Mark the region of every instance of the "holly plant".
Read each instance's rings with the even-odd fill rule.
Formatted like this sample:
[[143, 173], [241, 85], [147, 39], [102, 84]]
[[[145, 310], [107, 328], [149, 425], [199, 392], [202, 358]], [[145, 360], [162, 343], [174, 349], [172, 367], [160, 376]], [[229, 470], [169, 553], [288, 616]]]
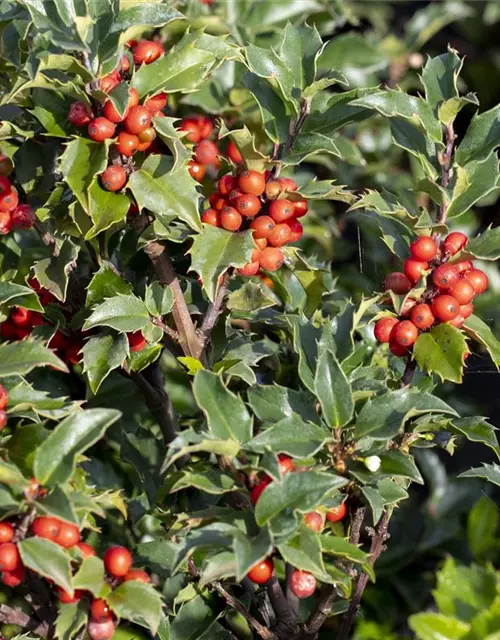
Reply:
[[[500, 106], [481, 112], [476, 96], [459, 91], [463, 58], [452, 48], [425, 61], [418, 51], [425, 39], [407, 36], [390, 63], [387, 50], [355, 80], [346, 60], [355, 45], [371, 47], [355, 34], [331, 35], [334, 19], [345, 27], [357, 17], [335, 2], [120, 2], [116, 0], [5, 0], [0, 3], [0, 335], [0, 550], [2, 635], [70, 640], [151, 637], [165, 640], [349, 638], [366, 585], [375, 579], [376, 561], [388, 545], [391, 515], [407, 497], [411, 485], [424, 483], [414, 451], [436, 447], [450, 452], [464, 438], [499, 451], [494, 429], [484, 416], [463, 415], [443, 398], [443, 383], [459, 385], [473, 352], [500, 366], [500, 342], [473, 306], [487, 290], [500, 250], [500, 231], [492, 227], [470, 238], [458, 220], [499, 189]], [[412, 617], [411, 626], [421, 638], [437, 638], [445, 614], [461, 639], [477, 623], [450, 608], [448, 585], [435, 592], [442, 613]], [[371, 246], [349, 277], [332, 267], [332, 246], [346, 251], [354, 228]], [[400, 180], [378, 176], [363, 142], [369, 129], [386, 136], [386, 168]], [[464, 473], [500, 484], [500, 466], [491, 462]], [[419, 59], [423, 66], [405, 91], [396, 81]], [[491, 585], [491, 604], [498, 596], [494, 572], [480, 569]], [[469, 112], [470, 125], [459, 136], [454, 121]], [[436, 7], [426, 13], [435, 32]], [[390, 69], [379, 84], [373, 72]], [[449, 562], [444, 572], [464, 572]]]

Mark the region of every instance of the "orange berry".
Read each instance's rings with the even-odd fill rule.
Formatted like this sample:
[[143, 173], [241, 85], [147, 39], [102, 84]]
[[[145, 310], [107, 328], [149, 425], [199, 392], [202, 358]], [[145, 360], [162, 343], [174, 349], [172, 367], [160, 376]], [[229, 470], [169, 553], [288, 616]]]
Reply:
[[423, 262], [412, 259], [407, 259], [404, 263], [404, 272], [412, 284], [416, 284], [422, 277], [424, 272], [429, 268], [428, 262]]
[[476, 269], [472, 269], [472, 270], [465, 272], [465, 278], [473, 287], [477, 295], [484, 292], [488, 287], [489, 282], [486, 274], [482, 270]]
[[253, 566], [248, 572], [247, 577], [253, 582], [257, 584], [265, 584], [270, 578], [273, 572], [274, 568], [273, 562], [271, 558], [268, 558], [263, 561]]
[[270, 245], [274, 247], [280, 247], [286, 244], [291, 240], [292, 232], [290, 227], [285, 223], [277, 224], [273, 229], [267, 239]]
[[256, 195], [252, 194], [243, 194], [236, 197], [232, 203], [235, 208], [237, 209], [240, 214], [246, 217], [251, 218], [255, 217], [261, 208], [261, 203], [259, 199]]
[[164, 53], [164, 49], [160, 42], [154, 41], [142, 40], [134, 47], [133, 54], [134, 63], [138, 65], [143, 64], [150, 64], [156, 60]]
[[290, 227], [291, 233], [290, 242], [297, 242], [302, 237], [303, 233], [303, 226], [298, 220], [294, 219], [292, 220], [288, 220], [285, 224]]
[[203, 212], [201, 218], [202, 222], [216, 227], [220, 227], [219, 212], [213, 208], [209, 208]]
[[101, 175], [101, 182], [104, 189], [110, 191], [114, 192], [120, 190], [124, 186], [127, 181], [127, 175], [125, 170], [122, 166], [118, 165], [110, 165]]
[[260, 264], [262, 268], [268, 271], [275, 271], [281, 267], [284, 261], [284, 257], [283, 253], [280, 248], [271, 247], [267, 247], [262, 250], [259, 260]]
[[326, 514], [326, 518], [331, 522], [337, 522], [343, 519], [347, 512], [347, 508], [345, 502], [329, 510]]
[[217, 183], [217, 187], [219, 192], [223, 195], [227, 195], [231, 193], [237, 186], [238, 182], [237, 178], [230, 174], [226, 174], [219, 179]]
[[60, 521], [60, 529], [58, 534], [54, 541], [61, 546], [65, 548], [70, 548], [76, 545], [80, 540], [80, 534], [79, 530], [77, 526], [63, 521]]
[[97, 555], [95, 550], [92, 546], [87, 543], [83, 542], [80, 542], [76, 545], [81, 552], [84, 557], [90, 557], [95, 556]]
[[124, 578], [124, 581], [138, 581], [144, 583], [150, 583], [150, 577], [146, 571], [139, 569], [130, 569]]
[[21, 561], [18, 549], [16, 544], [11, 542], [0, 544], [0, 571], [13, 571], [21, 565]]
[[434, 285], [440, 289], [449, 289], [458, 279], [459, 275], [457, 269], [452, 265], [447, 264], [443, 264], [435, 269], [433, 273], [433, 281]]
[[272, 219], [277, 223], [284, 222], [294, 217], [294, 210], [295, 212], [294, 204], [290, 201], [286, 199], [280, 199], [278, 200], [274, 200], [269, 206], [269, 214]]
[[140, 144], [139, 138], [136, 135], [123, 131], [118, 134], [116, 145], [115, 144], [116, 148], [119, 153], [128, 157], [132, 156], [138, 151]]
[[97, 117], [90, 121], [88, 128], [88, 134], [94, 141], [101, 142], [105, 140], [113, 137], [115, 132], [115, 125], [111, 121], [104, 117]]
[[434, 323], [435, 319], [430, 306], [424, 303], [422, 303], [414, 306], [411, 312], [411, 321], [417, 328], [421, 330], [425, 330], [431, 327]]
[[129, 133], [137, 135], [150, 127], [152, 118], [151, 113], [144, 105], [136, 105], [130, 109], [124, 121], [124, 126]]
[[220, 220], [221, 226], [225, 229], [229, 231], [237, 231], [240, 229], [242, 222], [242, 217], [238, 211], [234, 208], [229, 206], [224, 206], [221, 212], [220, 216]]
[[418, 337], [418, 328], [409, 320], [404, 320], [395, 325], [390, 336], [390, 341], [403, 346], [408, 347], [414, 344]]
[[238, 183], [240, 189], [245, 193], [251, 193], [258, 196], [262, 195], [266, 187], [265, 178], [263, 174], [253, 170], [246, 170], [239, 176]]
[[468, 242], [468, 239], [466, 235], [460, 232], [452, 232], [444, 239], [443, 244], [443, 248], [445, 252], [452, 256], [454, 255], [464, 248]]
[[0, 522], [0, 543], [6, 543], [11, 541], [14, 536], [14, 527], [10, 523], [6, 522]]
[[202, 182], [204, 178], [206, 173], [206, 169], [205, 165], [199, 163], [193, 160], [188, 163], [188, 170], [192, 178], [198, 181], [198, 182]]
[[307, 527], [318, 533], [319, 533], [323, 530], [325, 522], [325, 518], [321, 513], [312, 511], [305, 514], [304, 517], [304, 522]]
[[114, 546], [106, 551], [103, 558], [104, 564], [107, 572], [116, 577], [124, 577], [131, 568], [133, 559], [128, 549], [122, 546]]
[[476, 292], [473, 286], [466, 278], [462, 278], [457, 281], [449, 288], [448, 293], [456, 299], [460, 305], [465, 305], [471, 302], [475, 296]]
[[44, 538], [55, 541], [59, 534], [61, 526], [61, 521], [55, 518], [42, 516], [43, 517], [37, 517], [34, 521], [31, 528], [34, 535], [39, 537]]
[[100, 599], [94, 599], [90, 607], [90, 615], [92, 620], [99, 622], [104, 622], [109, 620], [113, 618], [112, 611], [107, 603], [104, 599], [98, 598]]
[[455, 319], [459, 312], [459, 305], [456, 299], [449, 295], [440, 295], [432, 300], [432, 312], [436, 318], [444, 322]]
[[167, 103], [168, 97], [167, 93], [161, 92], [149, 98], [144, 102], [144, 106], [154, 115], [165, 107]]
[[434, 259], [437, 253], [438, 248], [436, 242], [431, 237], [425, 236], [421, 236], [410, 244], [410, 252], [415, 260], [423, 262], [429, 261]]
[[237, 146], [231, 141], [229, 141], [227, 148], [227, 154], [231, 161], [232, 160], [235, 164], [239, 164], [243, 163], [243, 158]]

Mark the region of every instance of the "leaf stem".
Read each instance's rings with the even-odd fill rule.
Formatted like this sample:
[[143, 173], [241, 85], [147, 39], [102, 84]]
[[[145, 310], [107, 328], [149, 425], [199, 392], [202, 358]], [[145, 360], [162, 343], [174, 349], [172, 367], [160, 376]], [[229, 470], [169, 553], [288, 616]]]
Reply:
[[219, 316], [225, 309], [224, 301], [228, 288], [231, 276], [230, 272], [226, 272], [216, 294], [214, 301], [209, 306], [202, 323], [200, 331], [200, 337], [202, 344], [202, 349], [204, 349], [210, 338], [211, 333], [216, 323]]
[[[456, 137], [454, 131], [453, 122], [445, 126], [446, 145], [445, 150], [440, 159], [441, 169], [441, 186], [445, 189], [449, 186], [453, 154], [454, 144]], [[444, 224], [446, 221], [448, 209], [448, 203], [443, 200], [436, 221], [439, 224]]]

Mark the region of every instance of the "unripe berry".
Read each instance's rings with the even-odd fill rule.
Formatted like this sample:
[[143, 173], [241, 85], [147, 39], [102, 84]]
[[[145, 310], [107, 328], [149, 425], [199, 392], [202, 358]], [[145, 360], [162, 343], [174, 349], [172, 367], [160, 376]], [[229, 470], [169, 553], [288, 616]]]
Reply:
[[435, 269], [432, 276], [434, 285], [440, 289], [448, 289], [457, 281], [459, 276], [456, 269], [453, 265], [445, 264], [440, 266]]
[[105, 140], [113, 137], [115, 132], [115, 125], [105, 117], [97, 117], [90, 121], [88, 128], [88, 134], [94, 141], [101, 142]]
[[201, 219], [203, 223], [213, 225], [211, 226], [220, 227], [219, 212], [213, 208], [209, 208], [202, 213]]
[[466, 278], [462, 278], [457, 281], [449, 288], [448, 293], [456, 299], [460, 305], [465, 305], [471, 302], [475, 296], [476, 292], [473, 286]]
[[0, 544], [0, 571], [13, 571], [21, 565], [21, 561], [18, 549], [16, 544], [11, 542]]
[[227, 148], [227, 156], [236, 164], [240, 164], [243, 162], [243, 158], [239, 150], [235, 144], [231, 141], [229, 141]]
[[404, 320], [395, 325], [390, 336], [390, 341], [408, 348], [409, 347], [414, 344], [418, 337], [418, 329], [410, 320]]
[[431, 310], [431, 307], [427, 304], [423, 303], [417, 305], [412, 309], [410, 317], [413, 324], [419, 329], [424, 331], [429, 328], [434, 324], [435, 320], [434, 316]]
[[327, 511], [326, 518], [331, 522], [337, 522], [343, 519], [347, 512], [347, 508], [345, 502]]
[[465, 274], [465, 278], [473, 287], [477, 295], [484, 292], [488, 287], [489, 282], [486, 274], [482, 270], [476, 269], [469, 270]]
[[25, 568], [23, 565], [19, 565], [17, 568], [12, 571], [4, 571], [2, 574], [2, 581], [6, 586], [14, 588], [20, 585], [24, 581], [25, 575]]
[[14, 536], [14, 527], [10, 523], [6, 522], [0, 522], [0, 544], [10, 542]]
[[76, 101], [71, 104], [68, 113], [68, 121], [72, 124], [77, 127], [82, 127], [86, 125], [90, 122], [93, 117], [93, 114], [90, 106], [85, 103], [80, 101]]
[[253, 235], [254, 239], [268, 238], [275, 226], [275, 222], [273, 221], [271, 217], [263, 215], [258, 217], [251, 223], [250, 227], [253, 231]]
[[265, 178], [263, 174], [253, 170], [247, 170], [239, 176], [238, 183], [240, 189], [245, 193], [251, 193], [258, 196], [262, 195], [266, 187]]
[[122, 155], [129, 157], [133, 156], [139, 149], [140, 141], [137, 135], [122, 131], [117, 135], [117, 141], [115, 146], [118, 152]]
[[316, 578], [309, 572], [298, 570], [296, 570], [291, 573], [289, 581], [290, 589], [300, 600], [311, 596], [315, 592], [317, 585]]
[[468, 239], [466, 235], [460, 232], [452, 232], [444, 239], [443, 244], [443, 248], [450, 256], [454, 255], [464, 248], [468, 242]]
[[416, 284], [422, 277], [425, 271], [428, 270], [429, 266], [427, 262], [418, 261], [413, 259], [407, 259], [404, 263], [404, 272], [412, 284]]
[[93, 621], [89, 622], [87, 628], [87, 632], [90, 640], [111, 640], [115, 632], [115, 624], [113, 620], [109, 620], [104, 622], [97, 622]]
[[307, 527], [316, 532], [319, 533], [323, 530], [325, 522], [325, 518], [321, 513], [312, 511], [305, 514], [304, 517], [304, 523]]
[[159, 58], [164, 53], [164, 49], [160, 42], [154, 41], [142, 40], [134, 47], [133, 54], [134, 63], [138, 65], [143, 64], [150, 64]]
[[204, 165], [197, 162], [192, 159], [188, 164], [188, 170], [192, 178], [196, 180], [201, 183], [205, 176], [206, 172], [206, 168]]
[[412, 287], [411, 283], [407, 276], [403, 273], [399, 272], [393, 272], [388, 275], [385, 279], [384, 284], [384, 291], [391, 291], [398, 295], [403, 295], [409, 292]]
[[281, 199], [275, 200], [269, 205], [269, 214], [272, 219], [277, 223], [281, 223], [286, 221], [294, 217], [294, 204], [290, 201], [286, 199]]
[[268, 271], [275, 271], [281, 267], [284, 261], [284, 256], [282, 252], [279, 248], [271, 247], [267, 247], [261, 251], [261, 255], [259, 260], [262, 268]]
[[145, 570], [137, 569], [131, 569], [124, 578], [124, 581], [136, 581], [141, 582], [146, 584], [150, 583], [150, 577]]
[[122, 546], [114, 546], [106, 551], [103, 558], [104, 564], [107, 572], [116, 577], [124, 577], [131, 568], [133, 559], [128, 549]]
[[261, 203], [259, 199], [256, 195], [252, 194], [242, 194], [234, 199], [232, 202], [233, 206], [237, 209], [240, 214], [246, 217], [251, 218], [255, 217], [261, 208]]
[[229, 231], [236, 231], [240, 229], [242, 222], [242, 217], [238, 211], [234, 208], [230, 206], [224, 206], [221, 212], [220, 216], [220, 220], [221, 226], [225, 229]]
[[390, 338], [391, 333], [395, 325], [397, 325], [399, 321], [396, 317], [385, 317], [380, 319], [379, 319], [375, 325], [374, 332], [375, 338], [381, 343], [388, 343]]
[[147, 342], [143, 335], [141, 331], [127, 333], [127, 339], [129, 346], [130, 352], [137, 352], [143, 350], [147, 346]]
[[205, 140], [200, 141], [195, 148], [195, 157], [196, 161], [201, 163], [205, 165], [219, 165], [219, 160], [218, 156], [220, 155], [219, 150], [216, 144], [210, 140]]
[[280, 247], [286, 244], [290, 241], [292, 233], [290, 227], [286, 223], [276, 224], [268, 237], [268, 243], [274, 247]]
[[101, 182], [104, 189], [110, 191], [114, 192], [120, 190], [124, 186], [127, 181], [127, 175], [125, 170], [122, 166], [118, 165], [110, 165], [101, 175]]
[[252, 488], [251, 493], [251, 500], [253, 504], [256, 504], [260, 496], [267, 486], [271, 483], [271, 479], [266, 475], [256, 486]]
[[440, 295], [432, 300], [432, 312], [436, 318], [444, 322], [455, 319], [459, 312], [459, 305], [456, 299], [449, 295]]
[[302, 237], [303, 233], [303, 226], [298, 220], [294, 219], [292, 220], [288, 220], [285, 224], [290, 227], [291, 232], [291, 236], [289, 242], [297, 242]]
[[414, 259], [418, 261], [430, 261], [434, 259], [437, 253], [437, 245], [435, 241], [430, 237], [426, 236], [421, 236], [411, 243], [410, 247], [410, 251]]
[[18, 206], [12, 211], [11, 216], [12, 227], [20, 229], [31, 229], [35, 221], [35, 213], [31, 206], [23, 204]]
[[265, 584], [269, 580], [273, 573], [274, 566], [272, 558], [266, 558], [266, 559], [253, 566], [248, 572], [247, 577], [253, 582], [257, 584]]

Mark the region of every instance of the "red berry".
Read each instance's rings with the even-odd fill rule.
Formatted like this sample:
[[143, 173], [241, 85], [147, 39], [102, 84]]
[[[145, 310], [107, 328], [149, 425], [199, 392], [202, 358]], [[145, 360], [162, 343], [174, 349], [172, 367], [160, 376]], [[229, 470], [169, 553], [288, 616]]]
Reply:
[[0, 383], [0, 410], [4, 410], [7, 406], [8, 402], [8, 393], [6, 389]]
[[196, 143], [200, 141], [201, 137], [199, 129], [198, 124], [195, 120], [188, 118], [183, 119], [179, 128], [182, 131], [188, 132], [185, 139], [192, 143]]
[[216, 144], [210, 140], [204, 140], [199, 141], [195, 148], [195, 157], [196, 161], [202, 164], [207, 165], [219, 165], [219, 150]]
[[296, 468], [292, 458], [284, 454], [278, 455], [279, 467], [280, 473], [283, 475], [292, 471]]
[[294, 204], [290, 201], [286, 199], [280, 199], [278, 200], [274, 200], [269, 206], [269, 214], [272, 219], [277, 223], [284, 222], [294, 217], [294, 210], [295, 212]]
[[93, 114], [90, 106], [85, 103], [80, 101], [76, 101], [71, 104], [69, 110], [68, 115], [68, 119], [70, 123], [77, 127], [82, 127], [86, 125], [90, 122], [93, 117]]
[[347, 508], [345, 502], [327, 511], [326, 516], [327, 519], [332, 522], [337, 522], [343, 519], [347, 512]]
[[[2, 211], [11, 213], [15, 210], [19, 203], [18, 192], [13, 186], [10, 191], [3, 192], [0, 196], [0, 210]], [[10, 223], [12, 224], [12, 214], [11, 219]]]
[[121, 79], [120, 73], [116, 70], [100, 79], [100, 89], [104, 92], [108, 94], [120, 83]]
[[374, 332], [375, 338], [381, 343], [388, 343], [390, 338], [391, 331], [393, 330], [394, 326], [398, 324], [399, 320], [394, 317], [384, 317], [377, 321], [375, 325]]
[[456, 299], [460, 305], [465, 305], [471, 302], [475, 296], [476, 292], [473, 286], [466, 278], [462, 278], [453, 284], [447, 292]]
[[308, 211], [308, 202], [305, 200], [301, 200], [293, 202], [294, 208], [294, 216], [297, 218], [304, 216]]
[[104, 599], [94, 599], [90, 607], [90, 615], [92, 620], [99, 622], [104, 622], [113, 618], [112, 612], [109, 606]]
[[461, 328], [465, 321], [465, 318], [459, 313], [456, 317], [451, 320], [450, 320], [446, 323], [457, 328]]
[[281, 188], [280, 184], [278, 180], [272, 180], [267, 182], [265, 188], [265, 192], [267, 199], [273, 200], [279, 196], [281, 192]]
[[434, 324], [435, 320], [433, 313], [432, 315], [431, 307], [427, 304], [424, 303], [416, 305], [412, 310], [411, 313], [411, 321], [417, 328], [421, 330], [425, 330], [429, 328]]
[[317, 586], [317, 582], [314, 576], [309, 572], [298, 570], [296, 570], [291, 573], [289, 580], [290, 590], [300, 599], [310, 597], [315, 591]]
[[96, 552], [92, 546], [87, 543], [83, 542], [80, 542], [76, 545], [86, 559], [88, 557], [96, 556]]
[[477, 269], [473, 269], [466, 272], [464, 277], [473, 287], [477, 295], [484, 292], [488, 287], [489, 282], [486, 274], [481, 270]]
[[472, 315], [474, 310], [474, 307], [472, 303], [470, 303], [466, 305], [460, 305], [459, 310], [459, 314], [465, 318], [463, 319], [466, 319]]
[[421, 236], [411, 243], [410, 250], [412, 256], [415, 260], [424, 262], [433, 260], [437, 253], [437, 244], [431, 237], [425, 236]]
[[6, 522], [0, 522], [0, 543], [6, 543], [11, 541], [14, 535], [14, 527], [10, 523]]
[[459, 312], [459, 305], [456, 299], [449, 295], [440, 295], [432, 300], [432, 312], [436, 318], [444, 322], [455, 319]]
[[261, 208], [261, 203], [259, 199], [256, 195], [252, 194], [242, 194], [235, 198], [232, 204], [238, 211], [242, 215], [246, 217], [251, 218], [255, 217]]
[[253, 582], [257, 584], [265, 584], [270, 578], [273, 573], [274, 566], [272, 558], [266, 558], [266, 559], [253, 566], [248, 572], [247, 577]]
[[402, 317], [409, 317], [411, 312], [413, 308], [417, 303], [417, 300], [411, 297], [407, 297], [403, 302], [402, 306], [401, 304], [400, 312], [399, 312]]
[[143, 64], [150, 64], [156, 60], [164, 53], [164, 49], [161, 43], [155, 41], [141, 40], [135, 47], [133, 53], [134, 63], [138, 65]]
[[220, 227], [219, 212], [213, 208], [209, 208], [202, 213], [201, 219], [203, 223], [209, 224], [213, 226]]
[[280, 247], [286, 244], [290, 241], [292, 234], [291, 229], [286, 223], [276, 224], [267, 239], [270, 245], [274, 247]]
[[104, 189], [113, 192], [117, 191], [123, 187], [127, 181], [127, 175], [125, 170], [122, 166], [118, 165], [110, 165], [101, 175], [101, 182]]
[[0, 210], [0, 235], [6, 235], [11, 231], [12, 227], [12, 218], [10, 212]]
[[62, 588], [58, 587], [57, 590], [60, 603], [69, 604], [76, 603], [81, 599], [84, 594], [83, 590], [75, 590], [73, 596], [72, 596]]
[[251, 500], [253, 504], [256, 504], [260, 496], [266, 487], [271, 483], [271, 479], [266, 475], [256, 486], [252, 488], [251, 493]]
[[296, 191], [298, 187], [294, 180], [290, 178], [279, 178], [278, 182], [282, 191]]
[[262, 268], [268, 271], [275, 271], [279, 269], [282, 265], [284, 261], [284, 257], [283, 253], [280, 248], [271, 247], [267, 247], [262, 250], [259, 260], [260, 264]]
[[43, 516], [35, 519], [32, 525], [32, 531], [34, 535], [39, 537], [44, 538], [55, 541], [59, 534], [62, 522], [57, 519], [52, 517], [43, 517]]
[[13, 571], [21, 565], [21, 561], [19, 553], [16, 544], [10, 542], [0, 544], [0, 571]]
[[263, 215], [265, 216], [260, 216], [251, 222], [250, 228], [253, 230], [253, 235], [254, 239], [268, 238], [275, 226], [275, 224], [271, 217]]
[[459, 276], [456, 268], [452, 265], [445, 264], [436, 268], [433, 273], [433, 281], [434, 285], [440, 289], [448, 289], [457, 281]]
[[196, 180], [201, 183], [205, 176], [206, 172], [206, 168], [204, 165], [197, 162], [192, 159], [188, 164], [188, 170], [192, 178]]
[[152, 117], [150, 112], [144, 105], [136, 105], [130, 109], [124, 121], [124, 126], [129, 133], [137, 135], [142, 132], [150, 126]]
[[30, 205], [23, 204], [18, 206], [12, 211], [11, 216], [11, 222], [13, 228], [24, 229], [31, 229], [35, 221], [35, 215], [34, 211]]
[[150, 583], [150, 577], [146, 571], [139, 569], [132, 569], [124, 576], [124, 581], [138, 581], [144, 583]]
[[139, 150], [140, 142], [139, 138], [135, 135], [123, 131], [118, 134], [116, 145], [115, 144], [116, 148], [119, 153], [128, 157], [132, 156]]
[[165, 107], [167, 103], [168, 97], [167, 93], [161, 92], [149, 98], [144, 102], [144, 106], [155, 116], [159, 110], [160, 111]]
[[260, 268], [260, 261], [253, 261], [255, 262], [250, 262], [245, 265], [237, 270], [240, 276], [249, 277], [255, 276], [259, 272]]
[[19, 565], [17, 568], [12, 571], [4, 571], [2, 574], [2, 580], [5, 585], [9, 587], [16, 587], [20, 585], [23, 581], [25, 576], [25, 568], [23, 565]]
[[111, 121], [104, 117], [98, 117], [90, 121], [88, 128], [89, 137], [98, 142], [102, 142], [105, 140], [113, 137], [115, 133], [115, 125]]
[[200, 139], [205, 139], [210, 137], [213, 131], [214, 127], [212, 120], [206, 116], [198, 114], [192, 117], [197, 121], [198, 127], [200, 134]]
[[321, 513], [312, 511], [305, 514], [304, 517], [304, 522], [307, 527], [318, 533], [319, 533], [323, 530], [325, 522], [325, 517]]
[[104, 564], [107, 572], [116, 577], [124, 577], [130, 569], [133, 561], [131, 553], [124, 546], [114, 546], [106, 551], [103, 558]]
[[254, 236], [253, 240], [256, 247], [261, 250], [267, 247], [268, 244], [267, 239], [263, 238], [257, 238], [257, 240]]
[[407, 276], [403, 273], [399, 272], [393, 272], [388, 275], [385, 279], [384, 284], [384, 289], [387, 291], [391, 291], [396, 294], [403, 295], [409, 292], [412, 287], [411, 283]]
[[111, 640], [115, 632], [115, 624], [113, 620], [108, 620], [104, 622], [97, 622], [93, 621], [89, 622], [87, 628], [87, 632], [90, 640]]
[[12, 184], [9, 178], [3, 175], [0, 175], [0, 194], [2, 194], [10, 192], [12, 188]]
[[418, 329], [410, 320], [404, 320], [395, 325], [391, 333], [390, 341], [403, 346], [408, 347], [414, 344], [418, 337]]
[[452, 232], [444, 239], [443, 244], [443, 248], [450, 256], [454, 255], [464, 248], [468, 242], [468, 239], [466, 235], [460, 232]]
[[462, 261], [458, 262], [453, 265], [456, 269], [459, 274], [463, 274], [462, 273], [473, 269], [473, 263], [469, 260], [465, 261]]
[[399, 357], [405, 356], [408, 352], [408, 349], [403, 345], [397, 343], [391, 340], [389, 343], [389, 348], [392, 354]]
[[129, 346], [131, 352], [137, 352], [143, 350], [147, 346], [147, 342], [143, 335], [141, 331], [127, 333], [127, 338]]
[[54, 541], [59, 545], [65, 548], [70, 548], [76, 545], [80, 540], [80, 535], [79, 528], [75, 525], [62, 521], [61, 520], [59, 532]]
[[80, 342], [76, 342], [71, 344], [65, 351], [64, 356], [65, 361], [71, 364], [76, 365], [80, 363], [83, 357], [81, 352], [84, 345]]
[[111, 100], [107, 100], [105, 104], [103, 110], [103, 115], [110, 121], [116, 124], [121, 123], [128, 114], [128, 105], [125, 109], [123, 114], [121, 115]]
[[220, 194], [225, 195], [229, 195], [237, 186], [238, 182], [237, 178], [230, 174], [226, 174], [219, 179], [217, 183], [217, 187]]
[[407, 259], [404, 263], [404, 272], [412, 284], [416, 284], [422, 277], [424, 272], [428, 270], [429, 266], [427, 262], [418, 261], [413, 259]]
[[10, 175], [14, 171], [14, 166], [10, 158], [4, 154], [0, 153], [0, 176], [6, 177]]
[[302, 237], [303, 233], [303, 226], [298, 220], [294, 219], [292, 220], [288, 220], [285, 224], [290, 227], [291, 233], [290, 242], [297, 242]]
[[231, 141], [229, 141], [227, 148], [227, 154], [230, 159], [236, 164], [240, 164], [243, 163], [243, 158], [239, 150], [235, 144]]
[[263, 174], [253, 170], [247, 170], [239, 176], [238, 183], [240, 189], [245, 193], [251, 193], [258, 196], [262, 195], [266, 187], [266, 182]]
[[221, 226], [225, 229], [229, 231], [237, 231], [241, 227], [242, 221], [242, 217], [238, 211], [234, 208], [229, 206], [224, 206], [221, 212], [220, 216], [220, 220]]

